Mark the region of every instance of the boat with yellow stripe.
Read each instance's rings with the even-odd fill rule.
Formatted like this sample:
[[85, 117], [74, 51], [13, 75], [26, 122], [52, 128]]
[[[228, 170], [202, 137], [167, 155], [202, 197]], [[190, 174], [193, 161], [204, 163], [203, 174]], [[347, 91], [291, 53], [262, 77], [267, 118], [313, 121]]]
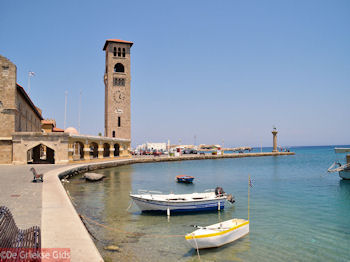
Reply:
[[210, 248], [219, 247], [226, 244], [230, 243], [248, 234], [249, 232], [249, 220], [235, 218], [225, 221], [219, 223], [204, 227], [196, 226], [194, 227], [200, 228], [195, 231], [186, 235], [185, 238], [187, 241], [193, 248], [198, 249]]

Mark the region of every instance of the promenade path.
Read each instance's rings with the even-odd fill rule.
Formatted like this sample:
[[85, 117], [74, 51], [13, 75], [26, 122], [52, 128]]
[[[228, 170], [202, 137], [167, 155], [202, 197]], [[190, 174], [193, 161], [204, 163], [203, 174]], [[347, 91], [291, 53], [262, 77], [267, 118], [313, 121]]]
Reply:
[[41, 227], [42, 197], [42, 192], [43, 182], [32, 183], [33, 175], [29, 168], [34, 167], [38, 173], [45, 173], [51, 170], [63, 167], [63, 165], [44, 165], [23, 165], [19, 166], [13, 165], [0, 165], [0, 206], [4, 205], [10, 209], [19, 228], [24, 229], [36, 225]]

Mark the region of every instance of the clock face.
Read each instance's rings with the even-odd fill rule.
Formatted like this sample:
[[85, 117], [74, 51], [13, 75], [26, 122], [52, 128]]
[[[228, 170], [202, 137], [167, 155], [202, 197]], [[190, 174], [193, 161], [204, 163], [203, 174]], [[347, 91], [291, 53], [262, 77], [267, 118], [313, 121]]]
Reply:
[[125, 101], [125, 94], [124, 96], [120, 90], [118, 90], [114, 93], [113, 98], [116, 103], [119, 103], [123, 101], [124, 99]]

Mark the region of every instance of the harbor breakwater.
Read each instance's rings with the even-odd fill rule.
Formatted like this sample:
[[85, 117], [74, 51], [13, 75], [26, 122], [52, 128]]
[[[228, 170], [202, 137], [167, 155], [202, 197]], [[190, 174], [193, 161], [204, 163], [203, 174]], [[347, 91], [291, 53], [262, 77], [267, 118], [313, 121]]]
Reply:
[[258, 153], [233, 153], [229, 154], [209, 155], [208, 154], [204, 155], [197, 154], [197, 155], [166, 156], [134, 156], [130, 158], [121, 159], [108, 161], [105, 158], [103, 162], [93, 162], [81, 164], [76, 166], [72, 165], [71, 168], [66, 171], [59, 174], [59, 179], [70, 177], [82, 173], [99, 169], [114, 167], [125, 165], [140, 163], [166, 162], [175, 161], [197, 160], [216, 159], [234, 158], [257, 157], [276, 156], [280, 156], [295, 155], [295, 152], [260, 152]]

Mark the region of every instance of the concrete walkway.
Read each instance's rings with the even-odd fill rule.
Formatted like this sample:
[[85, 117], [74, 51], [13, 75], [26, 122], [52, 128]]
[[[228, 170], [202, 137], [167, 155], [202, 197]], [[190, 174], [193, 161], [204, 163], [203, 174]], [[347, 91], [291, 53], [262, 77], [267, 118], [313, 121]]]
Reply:
[[87, 262], [94, 261], [99, 262], [103, 260], [100, 254], [86, 229], [71, 202], [58, 176], [74, 170], [84, 169], [85, 165], [75, 165], [49, 171], [45, 175], [45, 183], [43, 184], [42, 201], [42, 247], [47, 248], [70, 248], [71, 261]]
[[23, 166], [7, 165], [0, 165], [0, 205], [6, 206], [10, 209], [19, 228], [24, 229], [36, 225], [41, 226], [42, 195], [43, 183], [40, 182], [36, 183], [32, 183], [33, 176], [31, 171], [29, 169], [34, 166], [38, 173], [42, 173], [62, 167], [63, 166], [47, 165], [27, 165]]

